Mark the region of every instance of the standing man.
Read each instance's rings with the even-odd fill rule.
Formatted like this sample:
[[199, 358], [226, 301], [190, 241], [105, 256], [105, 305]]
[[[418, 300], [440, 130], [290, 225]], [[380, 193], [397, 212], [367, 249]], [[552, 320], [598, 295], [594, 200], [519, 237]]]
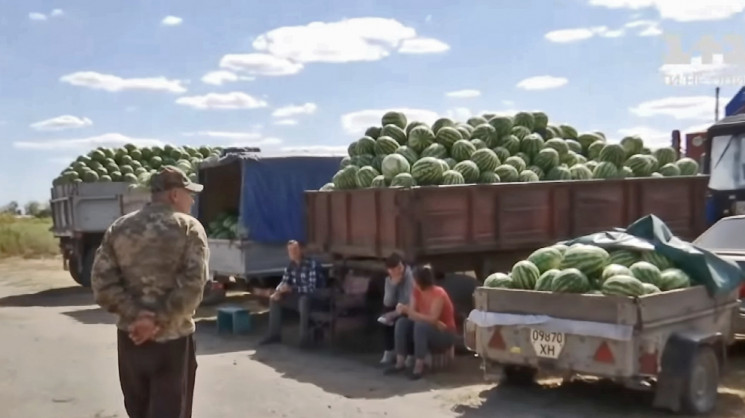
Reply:
[[117, 342], [119, 375], [126, 410], [130, 418], [190, 418], [192, 414], [192, 402], [197, 364], [193, 334], [195, 330], [193, 315], [201, 301], [208, 276], [208, 263], [209, 253], [205, 230], [199, 222], [189, 214], [194, 198], [193, 194], [202, 191], [203, 185], [194, 183], [178, 168], [168, 166], [151, 177], [151, 202], [140, 210], [120, 217], [109, 227], [97, 252], [92, 271], [92, 287], [96, 302], [104, 309], [118, 316], [118, 331]]
[[[385, 280], [383, 303], [383, 313], [379, 320], [385, 326], [384, 331], [384, 353], [380, 363], [385, 365], [393, 363], [396, 359], [395, 346], [395, 323], [402, 316], [395, 310], [398, 304], [408, 305], [412, 296], [413, 282], [412, 272], [410, 268], [406, 266], [403, 259], [400, 254], [394, 252], [386, 258], [385, 263], [388, 274]], [[413, 348], [410, 350], [413, 355]]]
[[285, 270], [281, 281], [270, 298], [270, 313], [268, 335], [259, 343], [263, 345], [281, 342], [281, 332], [282, 308], [298, 310], [300, 318], [300, 340], [301, 346], [306, 345], [310, 342], [309, 328], [310, 322], [310, 312], [314, 301], [313, 297], [316, 290], [325, 286], [325, 279], [320, 264], [312, 258], [305, 256], [300, 243], [294, 240], [290, 240], [287, 245], [288, 254], [290, 261]]

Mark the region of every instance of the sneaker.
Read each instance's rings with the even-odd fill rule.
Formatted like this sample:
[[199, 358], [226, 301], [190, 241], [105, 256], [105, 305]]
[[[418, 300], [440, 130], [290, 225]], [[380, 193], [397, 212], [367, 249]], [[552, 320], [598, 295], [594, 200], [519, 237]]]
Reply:
[[388, 364], [392, 363], [395, 359], [395, 352], [391, 351], [384, 351], [384, 353], [380, 361], [380, 364]]

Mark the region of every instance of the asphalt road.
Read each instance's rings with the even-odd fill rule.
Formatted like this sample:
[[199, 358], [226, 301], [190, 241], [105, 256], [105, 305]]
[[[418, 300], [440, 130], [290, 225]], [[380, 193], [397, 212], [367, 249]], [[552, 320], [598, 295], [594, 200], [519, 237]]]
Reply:
[[[209, 310], [199, 311], [197, 341], [198, 365], [194, 418], [263, 417], [411, 417], [415, 416], [476, 418], [483, 417], [570, 417], [589, 416], [645, 418], [670, 415], [650, 410], [650, 395], [616, 387], [584, 382], [562, 385], [550, 379], [528, 389], [483, 384], [476, 361], [461, 358], [453, 371], [414, 382], [398, 377], [383, 376], [375, 366], [376, 356], [358, 354], [333, 355], [327, 351], [304, 352], [287, 345], [256, 350], [257, 335], [245, 337], [221, 337], [216, 334]], [[117, 378], [114, 318], [93, 305], [90, 293], [72, 283], [58, 260], [2, 260], [0, 264], [0, 416], [4, 418], [57, 418], [126, 417]], [[720, 393], [719, 404], [714, 418], [745, 417], [745, 355], [735, 357]]]

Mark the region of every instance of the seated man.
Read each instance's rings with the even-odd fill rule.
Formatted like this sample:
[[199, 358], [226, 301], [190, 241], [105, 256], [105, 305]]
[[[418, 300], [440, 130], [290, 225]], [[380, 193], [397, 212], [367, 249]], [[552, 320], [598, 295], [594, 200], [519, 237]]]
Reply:
[[396, 322], [403, 317], [396, 310], [397, 303], [408, 304], [410, 300], [413, 284], [411, 269], [405, 265], [402, 257], [397, 253], [392, 253], [385, 261], [388, 274], [385, 280], [383, 303], [383, 312], [379, 320], [384, 326], [384, 353], [380, 363], [386, 365], [393, 363], [395, 359], [395, 352], [394, 331]]
[[434, 284], [434, 274], [429, 266], [416, 267], [413, 272], [414, 286], [411, 301], [409, 305], [399, 303], [396, 309], [399, 314], [407, 316], [399, 319], [395, 325], [395, 339], [396, 363], [387, 369], [385, 373], [394, 373], [405, 370], [406, 366], [405, 362], [409, 344], [413, 341], [415, 361], [410, 377], [416, 379], [421, 378], [424, 368], [427, 354], [447, 350], [455, 344], [457, 337], [457, 332], [454, 316], [454, 307], [446, 291], [441, 287]]
[[325, 285], [325, 280], [321, 266], [317, 261], [304, 255], [301, 244], [294, 240], [290, 240], [287, 245], [290, 262], [284, 273], [281, 281], [270, 298], [270, 309], [269, 326], [267, 336], [261, 341], [261, 345], [281, 342], [281, 324], [282, 308], [298, 310], [300, 318], [300, 345], [307, 345], [310, 341], [309, 329], [310, 321], [310, 314], [312, 306], [314, 293]]

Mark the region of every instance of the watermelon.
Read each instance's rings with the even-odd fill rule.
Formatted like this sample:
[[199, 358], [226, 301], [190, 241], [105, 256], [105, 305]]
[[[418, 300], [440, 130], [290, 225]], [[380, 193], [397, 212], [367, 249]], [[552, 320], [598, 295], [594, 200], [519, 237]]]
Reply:
[[478, 149], [472, 153], [470, 158], [477, 166], [481, 172], [488, 171], [494, 171], [496, 167], [500, 165], [500, 160], [494, 151], [490, 149], [486, 148], [481, 148], [483, 149]]
[[585, 293], [591, 289], [591, 284], [586, 274], [576, 268], [567, 268], [562, 270], [553, 277], [551, 291], [559, 293]]
[[396, 111], [389, 111], [384, 114], [381, 119], [381, 125], [385, 126], [391, 124], [392, 124], [402, 129], [406, 127], [407, 123], [407, 119], [404, 113]]
[[412, 148], [415, 152], [420, 153], [435, 142], [435, 136], [433, 132], [429, 127], [425, 126], [416, 126], [409, 132], [408, 139], [408, 146]]
[[534, 172], [526, 169], [520, 172], [519, 175], [518, 181], [521, 182], [537, 182], [541, 180], [538, 175]]
[[452, 146], [450, 154], [457, 161], [462, 161], [469, 160], [476, 149], [474, 145], [470, 141], [465, 139], [462, 139], [455, 142]]
[[688, 157], [684, 157], [679, 160], [675, 163], [679, 170], [680, 175], [689, 176], [695, 175], [699, 173], [699, 164], [693, 159]]
[[522, 126], [514, 126], [511, 130], [511, 134], [519, 140], [521, 140], [532, 133], [532, 132], [529, 128]]
[[454, 185], [465, 184], [465, 180], [463, 176], [460, 172], [453, 170], [448, 170], [443, 173], [442, 185]]
[[490, 275], [484, 280], [484, 286], [490, 288], [505, 288], [510, 289], [514, 287], [513, 279], [509, 275], [502, 273], [497, 272]]
[[540, 150], [534, 158], [532, 164], [541, 168], [544, 172], [548, 172], [555, 167], [559, 166], [560, 160], [560, 155], [558, 151], [553, 148], [545, 148]]
[[580, 164], [576, 164], [569, 169], [571, 176], [573, 180], [588, 180], [593, 178], [593, 173], [586, 165]]
[[[563, 141], [567, 146], [569, 150], [577, 154], [583, 154], [583, 148], [581, 144], [577, 141], [575, 140], [568, 139]], [[559, 151], [558, 148], [557, 151]]]
[[542, 131], [546, 129], [548, 124], [548, 116], [543, 112], [537, 111], [539, 112], [532, 112], [534, 120], [533, 130], [537, 131]]
[[435, 136], [435, 141], [440, 144], [445, 146], [449, 151], [457, 141], [463, 139], [461, 135], [457, 129], [453, 127], [447, 126], [438, 130]]
[[[392, 138], [397, 141], [401, 145], [406, 145], [407, 141], [407, 137], [406, 133], [403, 128], [393, 124], [389, 124], [382, 127], [381, 136], [386, 136]], [[359, 142], [358, 145], [359, 148]]]
[[325, 184], [318, 190], [321, 191], [331, 191], [335, 190], [335, 187], [333, 183], [330, 182]]
[[441, 161], [443, 161], [447, 164], [448, 168], [448, 169], [452, 169], [457, 163], [457, 161], [452, 158], [451, 158], [447, 157], [449, 158], [445, 158]]
[[564, 124], [560, 124], [562, 125], [559, 125], [559, 130], [560, 128], [562, 134], [561, 137], [567, 139], [578, 139], [578, 135], [577, 130], [573, 127], [569, 125]]
[[377, 175], [372, 181], [370, 185], [371, 188], [383, 188], [387, 186], [387, 181], [386, 181], [384, 176], [382, 175]]
[[441, 182], [444, 170], [438, 159], [426, 156], [417, 161], [411, 168], [411, 174], [418, 185], [437, 185]]
[[500, 177], [501, 182], [515, 182], [519, 180], [519, 173], [515, 167], [511, 165], [506, 164], [502, 164], [495, 169], [495, 173]]
[[469, 125], [475, 128], [483, 124], [487, 124], [488, 123], [487, 119], [484, 118], [480, 116], [475, 116], [468, 119], [467, 122]]
[[546, 180], [553, 181], [572, 180], [572, 175], [569, 169], [565, 166], [561, 165], [562, 166], [555, 167], [549, 171], [546, 175]]
[[419, 126], [423, 126], [428, 127], [426, 123], [419, 121], [412, 121], [407, 124], [407, 125], [405, 129], [405, 132], [407, 136], [408, 137], [413, 129]]
[[672, 260], [661, 254], [655, 251], [646, 251], [641, 253], [641, 260], [645, 261], [655, 266], [660, 270], [668, 269], [674, 267]]
[[367, 136], [363, 136], [363, 137], [356, 141], [356, 145], [355, 147], [357, 152], [361, 154], [375, 154], [375, 140], [371, 137]]
[[611, 277], [602, 284], [601, 289], [602, 293], [606, 295], [637, 297], [644, 295], [646, 292], [643, 283], [635, 277], [624, 275], [618, 275]]
[[629, 250], [625, 250], [615, 250], [610, 252], [610, 257], [609, 262], [612, 264], [616, 264], [628, 267], [641, 260], [640, 252]]
[[644, 146], [643, 141], [639, 136], [634, 135], [625, 137], [620, 141], [620, 145], [621, 145], [625, 152], [627, 157], [630, 157], [634, 155], [640, 154]]
[[561, 265], [563, 254], [559, 249], [552, 247], [545, 247], [534, 251], [528, 256], [527, 260], [533, 263], [539, 270], [542, 273], [552, 269], [558, 269]]
[[448, 150], [442, 145], [438, 143], [433, 143], [422, 151], [420, 154], [420, 158], [429, 157], [437, 159], [447, 158], [448, 154]]
[[652, 163], [645, 155], [637, 154], [632, 156], [625, 162], [625, 166], [629, 168], [633, 172], [634, 176], [639, 177], [647, 177], [653, 172], [653, 168]]
[[[408, 161], [410, 165], [416, 162], [419, 158], [416, 152], [410, 147], [404, 145], [396, 149], [395, 153], [401, 155]], [[382, 160], [381, 163], [382, 166]]]
[[495, 172], [491, 171], [481, 171], [478, 181], [478, 183], [483, 184], [489, 184], [498, 183], [502, 180], [500, 178]]
[[519, 152], [514, 155], [516, 157], [518, 157], [524, 161], [526, 165], [530, 165], [532, 161], [532, 157], [527, 154], [523, 152]]
[[610, 256], [607, 251], [602, 248], [590, 245], [581, 244], [570, 247], [565, 253], [561, 265], [561, 269], [576, 268], [589, 277], [595, 277], [601, 274], [603, 270], [609, 263]]
[[527, 260], [521, 260], [513, 265], [510, 275], [512, 278], [515, 288], [520, 289], [534, 289], [537, 281], [541, 273], [538, 268], [531, 262]]
[[665, 147], [654, 150], [652, 155], [657, 159], [659, 166], [663, 166], [670, 163], [674, 163], [677, 158], [677, 153], [674, 148], [670, 147]]
[[[563, 139], [558, 138], [554, 138], [546, 141], [543, 148], [551, 148], [557, 151], [560, 157], [562, 157], [567, 154], [568, 154], [570, 150], [569, 146], [568, 141], [564, 141]], [[579, 150], [573, 152], [581, 152], [581, 146], [579, 146]], [[571, 141], [574, 142], [578, 145], [580, 144], [575, 141]]]
[[476, 183], [480, 176], [480, 171], [477, 165], [473, 161], [467, 160], [457, 163], [453, 168], [453, 170], [459, 172], [464, 178], [466, 183]]
[[561, 271], [558, 269], [549, 269], [542, 274], [538, 279], [536, 283], [535, 290], [538, 291], [545, 291], [550, 292], [553, 288], [553, 280]]
[[513, 166], [518, 172], [520, 172], [526, 169], [527, 165], [525, 161], [521, 158], [517, 156], [511, 156], [504, 161], [504, 164]]
[[535, 126], [535, 119], [533, 114], [528, 112], [518, 112], [514, 117], [514, 125], [523, 127], [527, 129], [532, 132]]
[[[350, 165], [345, 167], [336, 173], [332, 179], [332, 181], [336, 189], [352, 189], [356, 188], [357, 182], [356, 177], [357, 171], [360, 169], [354, 165]], [[126, 174], [125, 177], [126, 178], [133, 174]]]
[[550, 247], [556, 249], [562, 254], [562, 258], [564, 255], [569, 248], [567, 245], [563, 244], [555, 244]]
[[506, 149], [511, 155], [515, 154], [519, 152], [520, 142], [520, 138], [514, 135], [506, 135], [508, 136], [501, 137], [499, 141], [498, 145]]
[[632, 273], [629, 268], [623, 265], [617, 264], [610, 264], [604, 268], [600, 278], [601, 278], [601, 284], [607, 280], [611, 277], [619, 275], [632, 276]]
[[483, 140], [479, 139], [475, 138], [477, 139], [471, 139], [470, 141], [474, 146], [476, 150], [487, 148], [488, 148], [486, 143]]
[[649, 283], [654, 285], [659, 286], [661, 273], [659, 268], [652, 264], [644, 261], [639, 261], [630, 266], [630, 270], [633, 276], [645, 283]]
[[539, 180], [543, 180], [545, 176], [545, 174], [543, 170], [541, 168], [534, 165], [532, 165], [526, 168], [529, 170], [535, 173]]
[[593, 178], [598, 179], [613, 179], [619, 177], [619, 170], [615, 164], [611, 162], [602, 162], [597, 165], [593, 171]]
[[488, 120], [488, 122], [491, 126], [495, 128], [496, 136], [500, 138], [510, 134], [513, 126], [513, 119], [508, 116], [495, 116]]
[[624, 162], [626, 159], [626, 152], [623, 147], [619, 144], [605, 144], [600, 151], [598, 158], [600, 162], [608, 162], [614, 164], [615, 167], [618, 168], [622, 167]]
[[593, 142], [587, 149], [586, 154], [589, 159], [594, 160], [598, 159], [601, 151], [604, 148], [605, 144], [604, 142]]
[[448, 118], [440, 118], [433, 123], [432, 127], [432, 131], [436, 134], [440, 131], [439, 130], [445, 127], [455, 127], [455, 122]]
[[652, 294], [660, 293], [661, 291], [658, 287], [652, 284], [648, 283], [643, 283], [644, 291], [645, 291], [645, 295]]
[[394, 139], [388, 136], [381, 136], [376, 140], [375, 147], [375, 155], [387, 155], [392, 154], [399, 148], [400, 144]]
[[495, 144], [498, 137], [496, 129], [491, 125], [487, 123], [476, 126], [471, 134], [472, 139], [480, 139], [491, 146], [494, 142]]
[[678, 166], [674, 163], [669, 163], [664, 165], [659, 169], [659, 173], [666, 177], [672, 177], [681, 175], [681, 172]]
[[520, 150], [530, 156], [537, 154], [544, 146], [544, 140], [538, 133], [532, 133], [527, 135], [523, 138], [520, 143]]
[[417, 185], [415, 178], [411, 174], [406, 172], [403, 172], [396, 175], [390, 182], [390, 187], [402, 187], [406, 188], [413, 187]]
[[456, 128], [464, 139], [469, 140], [470, 140], [472, 131], [468, 125], [458, 125]]
[[374, 178], [381, 174], [377, 170], [370, 166], [364, 166], [359, 169], [356, 174], [356, 184], [358, 188], [366, 188], [370, 187]]
[[[407, 173], [410, 171], [411, 167], [407, 159], [403, 155], [396, 153], [385, 156], [383, 160], [381, 165], [382, 169], [382, 173], [386, 180], [392, 180], [396, 176], [401, 173]], [[371, 177], [370, 181], [373, 179]]]
[[691, 278], [683, 271], [676, 268], [669, 268], [661, 271], [660, 277], [659, 288], [664, 291], [667, 291], [686, 288], [691, 286]]
[[510, 151], [503, 147], [495, 147], [491, 149], [497, 156], [500, 162], [504, 161], [511, 156]]

